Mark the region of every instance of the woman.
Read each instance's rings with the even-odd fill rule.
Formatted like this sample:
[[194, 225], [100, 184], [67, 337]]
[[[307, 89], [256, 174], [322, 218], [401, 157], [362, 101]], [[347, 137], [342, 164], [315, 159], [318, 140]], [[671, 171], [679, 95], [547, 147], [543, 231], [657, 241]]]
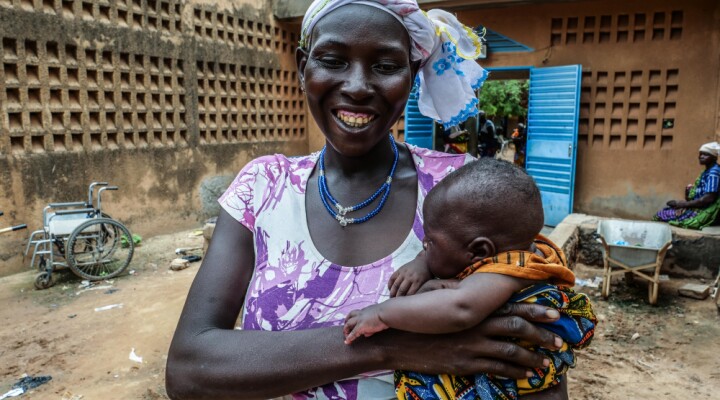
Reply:
[[667, 222], [672, 225], [689, 229], [701, 229], [712, 224], [717, 220], [720, 213], [720, 197], [718, 193], [720, 189], [720, 167], [717, 163], [720, 146], [714, 142], [704, 144], [700, 147], [698, 159], [700, 164], [706, 168], [696, 180], [694, 184], [689, 186], [686, 192], [685, 201], [669, 200], [666, 207], [659, 211], [654, 218], [654, 220]]
[[[559, 314], [541, 307], [514, 307], [461, 335], [422, 335], [390, 330], [346, 347], [342, 331], [343, 319], [349, 311], [388, 299], [387, 280], [394, 270], [413, 260], [422, 261], [421, 203], [425, 195], [438, 180], [467, 161], [466, 155], [449, 155], [395, 143], [387, 133], [401, 114], [418, 72], [425, 96], [420, 99], [421, 111], [448, 124], [472, 114], [475, 108], [473, 87], [486, 76], [476, 63], [460, 58], [475, 56], [476, 43], [450, 14], [440, 14], [434, 23], [419, 10], [414, 0], [369, 1], [315, 0], [306, 14], [297, 61], [300, 79], [311, 112], [327, 139], [323, 152], [293, 159], [278, 155], [259, 158], [246, 166], [220, 200], [222, 209], [209, 250], [191, 288], [168, 355], [166, 386], [171, 398], [268, 398], [293, 393], [295, 398], [386, 399], [395, 397], [390, 369], [405, 369], [430, 373], [471, 374], [485, 372], [511, 377], [523, 377], [529, 369], [543, 365], [543, 357], [497, 337], [515, 337], [550, 348], [560, 348], [560, 339], [533, 324], [557, 319]], [[567, 398], [564, 385], [537, 398]], [[242, 330], [233, 330], [242, 309]], [[451, 95], [439, 98], [427, 97], [430, 93]]]

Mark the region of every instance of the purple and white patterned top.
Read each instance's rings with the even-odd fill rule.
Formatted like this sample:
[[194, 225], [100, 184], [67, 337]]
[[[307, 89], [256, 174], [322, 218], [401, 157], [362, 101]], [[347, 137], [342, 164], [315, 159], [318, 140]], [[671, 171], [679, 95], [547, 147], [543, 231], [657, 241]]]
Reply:
[[[305, 193], [308, 179], [318, 160], [319, 153], [290, 158], [279, 154], [260, 157], [247, 164], [219, 200], [220, 205], [234, 218], [254, 233], [255, 245], [255, 269], [249, 285], [242, 316], [242, 329], [274, 331], [309, 329], [343, 325], [345, 317], [350, 311], [379, 303], [389, 298], [387, 282], [393, 272], [416, 256], [422, 250], [422, 203], [428, 191], [446, 175], [473, 159], [470, 155], [452, 155], [407, 145], [415, 164], [418, 177], [418, 198], [414, 224], [406, 239], [393, 253], [371, 264], [352, 267], [338, 265], [326, 260], [315, 247], [310, 237], [305, 207]], [[328, 384], [292, 396], [296, 399], [340, 399], [395, 398], [392, 375], [386, 370]]]

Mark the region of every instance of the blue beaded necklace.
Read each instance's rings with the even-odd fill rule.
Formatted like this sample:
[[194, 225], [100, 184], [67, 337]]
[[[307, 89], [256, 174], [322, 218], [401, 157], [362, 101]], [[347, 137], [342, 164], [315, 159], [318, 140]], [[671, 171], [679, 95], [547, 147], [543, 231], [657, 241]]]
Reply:
[[[364, 201], [356, 205], [348, 207], [343, 207], [331, 194], [327, 186], [324, 159], [326, 146], [322, 148], [319, 158], [319, 174], [318, 183], [321, 199], [325, 207], [329, 213], [340, 225], [344, 227], [350, 224], [359, 224], [367, 221], [379, 213], [383, 207], [389, 195], [393, 178], [399, 157], [397, 146], [393, 137], [389, 134], [392, 149], [394, 154], [394, 160], [388, 176], [386, 180], [377, 191]], [[361, 218], [346, 218], [347, 213], [356, 211], [365, 208], [381, 195], [383, 194], [377, 207]]]

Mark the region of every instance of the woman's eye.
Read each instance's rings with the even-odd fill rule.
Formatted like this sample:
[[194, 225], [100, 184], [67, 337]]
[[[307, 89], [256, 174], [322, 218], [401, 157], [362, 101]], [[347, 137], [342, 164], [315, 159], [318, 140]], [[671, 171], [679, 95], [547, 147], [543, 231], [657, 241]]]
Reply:
[[322, 59], [318, 59], [319, 63], [325, 67], [335, 69], [340, 68], [344, 66], [344, 62], [340, 60], [332, 58], [320, 58]]
[[398, 71], [401, 67], [395, 64], [386, 63], [384, 64], [379, 64], [375, 66], [375, 69], [383, 73], [392, 73]]

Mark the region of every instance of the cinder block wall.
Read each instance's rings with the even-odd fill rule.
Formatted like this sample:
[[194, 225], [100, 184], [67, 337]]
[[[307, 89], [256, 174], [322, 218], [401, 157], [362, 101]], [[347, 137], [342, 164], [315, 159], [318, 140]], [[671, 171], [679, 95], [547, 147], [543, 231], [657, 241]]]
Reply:
[[40, 228], [42, 208], [51, 202], [84, 200], [90, 181], [110, 181], [122, 190], [106, 194], [104, 209], [140, 235], [149, 235], [194, 226], [200, 217], [197, 189], [204, 177], [235, 174], [250, 158], [269, 153], [301, 154], [308, 151], [307, 126], [304, 100], [299, 88], [294, 60], [297, 28], [274, 21], [270, 1], [85, 0], [0, 0], [0, 208], [6, 215], [0, 218], [0, 227], [26, 222], [30, 230], [0, 236], [0, 276], [22, 270], [21, 247], [29, 231]]

